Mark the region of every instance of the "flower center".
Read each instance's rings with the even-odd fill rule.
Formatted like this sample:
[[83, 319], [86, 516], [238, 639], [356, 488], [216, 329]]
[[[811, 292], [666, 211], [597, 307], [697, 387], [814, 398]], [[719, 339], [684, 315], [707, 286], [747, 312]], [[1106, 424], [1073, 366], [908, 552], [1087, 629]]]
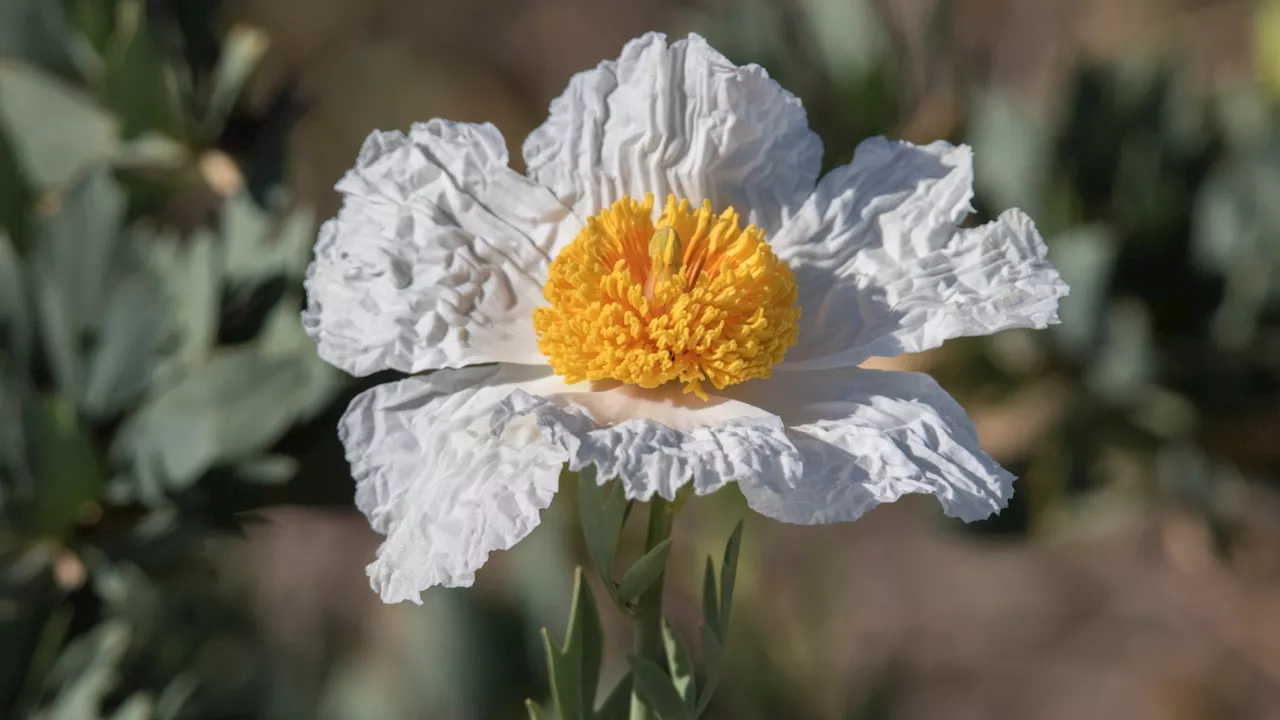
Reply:
[[552, 261], [543, 297], [551, 304], [534, 310], [533, 320], [540, 348], [555, 372], [570, 382], [611, 379], [651, 389], [676, 379], [705, 401], [704, 379], [718, 389], [753, 378], [766, 377], [798, 338], [797, 288], [791, 270], [775, 256], [758, 227], [739, 228], [739, 214], [730, 207], [716, 216], [708, 202], [693, 210], [688, 201], [669, 196], [656, 225], [652, 218], [654, 199], [651, 193], [641, 203], [627, 196], [588, 220], [585, 228]]

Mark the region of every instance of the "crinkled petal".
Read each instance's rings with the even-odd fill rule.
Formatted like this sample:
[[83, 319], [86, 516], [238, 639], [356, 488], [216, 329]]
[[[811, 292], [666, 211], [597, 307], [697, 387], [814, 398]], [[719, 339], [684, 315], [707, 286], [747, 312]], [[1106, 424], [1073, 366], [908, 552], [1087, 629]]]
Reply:
[[356, 483], [356, 506], [367, 516], [373, 528], [387, 536], [368, 572], [372, 585], [385, 602], [420, 601], [420, 591], [432, 586], [469, 586], [491, 551], [508, 549], [531, 532], [556, 491], [565, 453], [544, 440], [533, 420], [507, 423], [500, 434], [493, 434], [490, 418], [497, 405], [517, 387], [536, 387], [549, 371], [531, 366], [488, 366], [444, 371], [378, 386], [356, 397], [340, 422], [340, 433]]
[[438, 372], [376, 387], [355, 398], [341, 422], [340, 432], [357, 486], [356, 504], [376, 531], [388, 536], [368, 570], [374, 588], [388, 602], [418, 600], [420, 591], [435, 585], [466, 586], [492, 551], [509, 548], [533, 530], [556, 490], [560, 469], [566, 462], [574, 471], [595, 463], [601, 484], [619, 477], [629, 498], [649, 501], [655, 493], [670, 499], [690, 480], [698, 493], [709, 493], [735, 480], [780, 490], [798, 481], [801, 461], [777, 416], [736, 400], [714, 397], [705, 403], [675, 388], [652, 390], [617, 384], [567, 384], [544, 366], [496, 365]]
[[767, 487], [746, 479], [739, 484], [751, 507], [762, 514], [793, 524], [819, 524], [854, 520], [878, 504], [892, 502], [908, 493], [935, 494], [947, 515], [967, 521], [981, 520], [1004, 508], [1013, 494], [1014, 477], [980, 449], [974, 426], [954, 399], [926, 374], [846, 368], [799, 373], [778, 373], [768, 380], [736, 386], [731, 396], [779, 415], [787, 424], [789, 436], [800, 452], [804, 474], [788, 488]]
[[871, 356], [891, 356], [930, 349], [953, 337], [989, 334], [1009, 328], [1042, 328], [1057, 322], [1057, 305], [1068, 289], [1047, 259], [1047, 249], [1030, 218], [1016, 209], [1002, 214], [996, 221], [970, 230], [957, 227], [971, 210], [972, 160], [970, 148], [938, 142], [923, 146], [874, 138], [860, 144], [853, 163], [828, 173], [813, 195], [770, 243], [795, 273], [802, 309], [800, 339], [778, 369], [803, 370], [857, 365]]
[[578, 220], [547, 191], [509, 168], [504, 140], [494, 126], [434, 121], [413, 126], [408, 136], [398, 132], [374, 132], [364, 144], [354, 168], [336, 185], [345, 197], [339, 216], [323, 224], [306, 280], [308, 301], [302, 322], [325, 360], [353, 374], [362, 375], [385, 369], [413, 372], [485, 362], [544, 363], [529, 319], [533, 308], [542, 302], [541, 292], [553, 247], [579, 230]]
[[692, 481], [697, 494], [708, 494], [733, 481], [780, 489], [799, 478], [799, 457], [778, 417], [746, 404], [715, 395], [705, 402], [671, 387], [648, 390], [629, 385], [597, 383], [592, 387], [584, 383], [541, 394], [520, 389], [512, 393], [495, 416], [495, 433], [522, 418], [533, 418], [547, 438], [568, 455], [568, 464], [573, 471], [595, 464], [600, 483], [619, 477], [629, 499], [648, 501], [656, 494], [672, 501], [680, 488]]
[[768, 77], [766, 71], [755, 65], [735, 66], [697, 34], [669, 45], [664, 35], [652, 32], [626, 44], [618, 61], [606, 61], [573, 77], [564, 93], [551, 104], [549, 119], [529, 136], [523, 147], [529, 176], [551, 189], [582, 218], [591, 216], [626, 194], [639, 199], [651, 191], [661, 201], [669, 192], [696, 203], [709, 198], [718, 210], [731, 205], [769, 233], [776, 230], [788, 212], [797, 208], [812, 191], [820, 168], [822, 148], [819, 138], [809, 128], [801, 102]]

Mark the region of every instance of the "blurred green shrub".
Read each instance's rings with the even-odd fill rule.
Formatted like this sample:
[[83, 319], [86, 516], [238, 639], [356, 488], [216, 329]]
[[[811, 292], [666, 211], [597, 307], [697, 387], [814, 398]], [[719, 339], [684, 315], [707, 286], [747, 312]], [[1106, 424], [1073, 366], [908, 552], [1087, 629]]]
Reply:
[[261, 704], [266, 674], [260, 639], [241, 606], [227, 601], [205, 554], [211, 540], [240, 523], [255, 501], [228, 508], [225, 498], [191, 493], [201, 481], [276, 486], [295, 475], [297, 460], [274, 449], [287, 430], [327, 409], [344, 386], [342, 376], [319, 360], [297, 319], [315, 222], [307, 208], [292, 208], [278, 187], [252, 196], [239, 168], [280, 155], [276, 147], [250, 147], [232, 159], [220, 146], [246, 80], [265, 49], [265, 36], [253, 28], [234, 27], [216, 44], [208, 37], [216, 4], [13, 0], [0, 9], [0, 430], [0, 716], [59, 719], [229, 717]]

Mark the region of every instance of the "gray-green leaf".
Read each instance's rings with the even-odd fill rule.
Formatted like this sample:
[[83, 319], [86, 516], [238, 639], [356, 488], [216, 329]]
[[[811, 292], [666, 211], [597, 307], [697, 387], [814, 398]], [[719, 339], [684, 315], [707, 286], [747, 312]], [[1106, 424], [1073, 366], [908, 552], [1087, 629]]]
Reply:
[[596, 572], [606, 584], [612, 584], [611, 571], [627, 502], [621, 488], [616, 482], [607, 500], [597, 480], [596, 467], [591, 464], [579, 472], [579, 499], [580, 519], [589, 557]]
[[703, 594], [702, 598], [703, 618], [704, 624], [718, 633], [720, 628], [719, 611], [720, 604], [714, 568], [713, 558], [708, 554], [705, 564], [703, 578]]
[[689, 652], [682, 639], [664, 618], [662, 624], [663, 642], [674, 687], [684, 701], [686, 708], [691, 711], [696, 707], [697, 699], [695, 672]]
[[24, 368], [30, 353], [31, 343], [31, 321], [27, 305], [26, 291], [21, 262], [6, 233], [0, 229], [0, 347], [5, 348], [5, 356], [0, 354], [0, 362], [12, 362], [20, 368]]
[[588, 720], [595, 696], [602, 654], [603, 636], [595, 601], [581, 568], [575, 571], [574, 597], [564, 647], [555, 648], [544, 628], [543, 634], [547, 653], [552, 692], [559, 720]]
[[293, 458], [287, 455], [275, 454], [269, 454], [242, 462], [235, 467], [235, 474], [240, 480], [259, 485], [280, 485], [289, 481], [297, 474], [298, 462]]
[[722, 565], [720, 583], [720, 606], [718, 617], [719, 626], [716, 632], [721, 639], [727, 637], [729, 627], [734, 589], [736, 578], [736, 571], [744, 527], [743, 520], [739, 520], [726, 546]]
[[543, 708], [536, 702], [527, 698], [525, 701], [525, 706], [530, 720], [549, 720], [549, 716]]
[[665, 570], [671, 539], [667, 538], [652, 548], [643, 556], [627, 571], [619, 582], [618, 591], [619, 597], [624, 601], [629, 601], [637, 597], [655, 583]]
[[72, 39], [71, 28], [64, 15], [61, 3], [44, 0], [4, 0], [0, 5], [0, 57], [18, 58], [60, 75], [69, 75], [74, 66], [69, 49]]
[[34, 506], [29, 516], [32, 531], [57, 535], [70, 527], [78, 516], [84, 504], [97, 499], [102, 482], [101, 469], [90, 440], [79, 424], [73, 407], [59, 396], [48, 396], [39, 405], [33, 433], [36, 479]]
[[0, 61], [0, 130], [7, 134], [27, 179], [38, 189], [50, 189], [63, 186], [84, 169], [107, 161], [117, 154], [120, 132], [117, 121], [87, 96], [51, 75], [30, 66], [10, 61]]
[[88, 174], [65, 194], [56, 214], [43, 224], [35, 252], [35, 260], [45, 277], [55, 285], [54, 289], [63, 299], [75, 333], [97, 327], [104, 314], [113, 276], [121, 267], [120, 230], [125, 211], [125, 194], [108, 170], [99, 168]]
[[705, 711], [715, 691], [722, 673], [724, 656], [723, 645], [712, 628], [705, 624], [700, 627], [702, 646], [702, 654], [705, 676], [705, 682], [693, 716], [698, 717]]
[[630, 708], [630, 697], [632, 693], [632, 681], [631, 676], [628, 672], [619, 680], [594, 715], [594, 720], [627, 720]]
[[646, 704], [665, 720], [684, 720], [690, 716], [683, 701], [671, 679], [657, 664], [646, 658], [634, 655], [628, 655], [635, 689]]
[[90, 355], [87, 380], [83, 404], [87, 412], [97, 417], [108, 417], [122, 410], [144, 392], [151, 377], [156, 355], [170, 330], [165, 291], [159, 281], [148, 274], [134, 273], [116, 288], [106, 309], [106, 316], [98, 342]]
[[148, 401], [123, 427], [112, 447], [113, 458], [132, 465], [136, 473], [149, 482], [139, 491], [153, 500], [164, 487], [179, 488], [187, 486], [216, 463], [243, 460], [272, 445], [300, 415], [297, 400], [307, 376], [294, 359], [266, 357], [252, 347], [240, 347], [218, 355]]
[[203, 123], [203, 129], [206, 137], [216, 137], [240, 95], [245, 83], [262, 58], [269, 44], [267, 34], [258, 28], [244, 25], [233, 26], [225, 38], [214, 74], [214, 84], [206, 114]]

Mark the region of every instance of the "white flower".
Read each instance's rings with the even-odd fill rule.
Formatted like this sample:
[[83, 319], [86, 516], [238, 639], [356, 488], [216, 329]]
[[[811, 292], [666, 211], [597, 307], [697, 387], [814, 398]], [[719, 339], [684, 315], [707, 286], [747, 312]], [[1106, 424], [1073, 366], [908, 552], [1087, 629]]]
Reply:
[[736, 67], [695, 34], [668, 46], [664, 35], [650, 34], [628, 43], [619, 58], [577, 75], [524, 145], [527, 176], [510, 170], [503, 138], [493, 126], [433, 120], [400, 132], [374, 132], [337, 188], [346, 198], [338, 217], [323, 225], [308, 276], [304, 323], [324, 359], [358, 376], [388, 369], [419, 374], [374, 388], [355, 399], [339, 427], [357, 485], [356, 504], [386, 539], [368, 573], [385, 601], [415, 600], [430, 585], [468, 586], [491, 551], [509, 548], [534, 529], [557, 488], [560, 469], [597, 465], [601, 482], [618, 478], [631, 499], [672, 498], [688, 482], [702, 495], [737, 481], [754, 510], [789, 523], [850, 521], [875, 506], [914, 492], [935, 494], [948, 515], [976, 521], [1007, 505], [1014, 478], [980, 450], [973, 426], [955, 401], [926, 375], [859, 369], [866, 358], [926, 350], [954, 337], [1055, 324], [1058, 299], [1067, 293], [1031, 220], [1016, 209], [979, 228], [959, 227], [971, 208], [971, 151], [941, 142], [921, 146], [875, 138], [861, 144], [852, 162], [817, 180], [822, 150], [799, 101], [755, 66]]

